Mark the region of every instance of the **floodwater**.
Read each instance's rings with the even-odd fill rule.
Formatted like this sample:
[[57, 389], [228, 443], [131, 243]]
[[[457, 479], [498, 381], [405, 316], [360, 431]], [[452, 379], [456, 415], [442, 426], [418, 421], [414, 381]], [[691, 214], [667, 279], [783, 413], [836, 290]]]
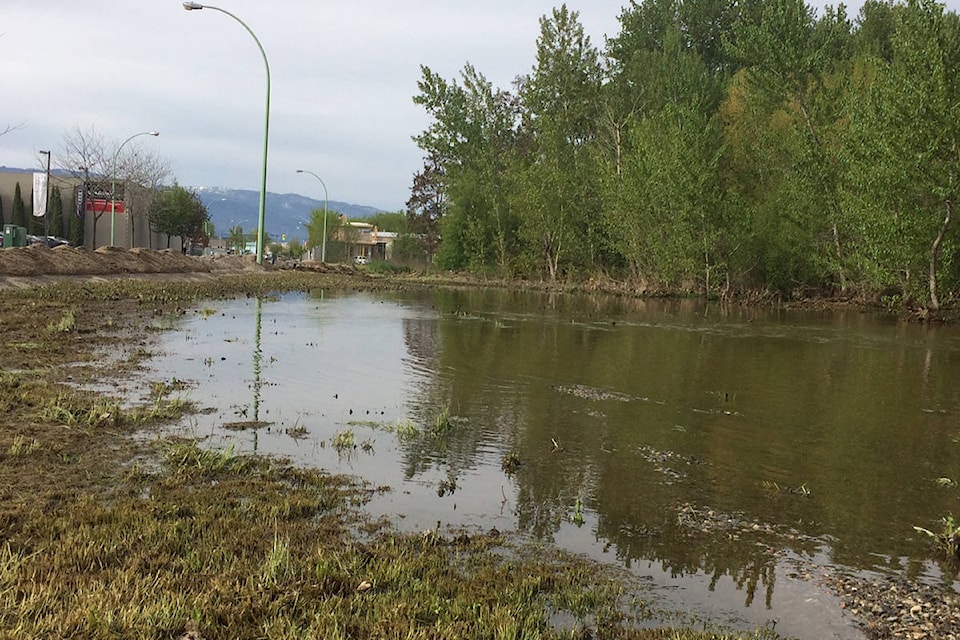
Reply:
[[[863, 573], [892, 573], [957, 587], [953, 574], [933, 561], [930, 543], [913, 525], [938, 529], [940, 516], [960, 511], [960, 470], [960, 332], [956, 328], [917, 326], [854, 312], [771, 311], [690, 301], [645, 301], [495, 290], [366, 292], [317, 291], [266, 298], [206, 302], [161, 337], [149, 378], [193, 382], [186, 395], [212, 412], [193, 416], [177, 430], [203, 440], [205, 446], [280, 455], [336, 473], [351, 473], [393, 490], [376, 497], [369, 508], [408, 530], [457, 525], [514, 531], [627, 569], [648, 585], [657, 604], [744, 630], [772, 624], [778, 632], [803, 638], [861, 638], [860, 632], [827, 590], [805, 575], [830, 566]], [[450, 414], [449, 427], [436, 436], [430, 429], [443, 412]], [[237, 429], [253, 420], [264, 423], [258, 428]], [[413, 424], [420, 434], [397, 433]]]

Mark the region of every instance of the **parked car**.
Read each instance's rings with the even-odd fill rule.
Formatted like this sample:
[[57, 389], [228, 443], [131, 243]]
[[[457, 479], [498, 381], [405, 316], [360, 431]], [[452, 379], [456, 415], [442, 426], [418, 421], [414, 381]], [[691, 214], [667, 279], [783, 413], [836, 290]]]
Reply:
[[68, 240], [62, 238], [51, 236], [47, 236], [27, 235], [27, 245], [43, 244], [50, 248], [53, 248], [62, 245], [68, 245], [70, 244]]

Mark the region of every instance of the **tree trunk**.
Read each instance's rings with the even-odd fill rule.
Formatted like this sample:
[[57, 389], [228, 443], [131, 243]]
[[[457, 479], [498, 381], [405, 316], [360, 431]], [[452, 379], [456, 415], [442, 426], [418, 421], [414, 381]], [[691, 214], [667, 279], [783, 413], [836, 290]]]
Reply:
[[952, 200], [946, 200], [945, 205], [946, 214], [937, 235], [932, 245], [929, 270], [929, 279], [930, 309], [939, 311], [940, 307], [937, 290], [938, 286], [937, 270], [938, 268], [939, 256], [945, 236], [951, 222], [953, 210], [953, 204]]

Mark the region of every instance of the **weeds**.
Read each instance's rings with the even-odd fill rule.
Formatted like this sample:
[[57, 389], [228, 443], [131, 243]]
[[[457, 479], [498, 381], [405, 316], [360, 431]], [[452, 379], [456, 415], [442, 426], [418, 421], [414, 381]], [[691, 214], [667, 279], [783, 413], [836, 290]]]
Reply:
[[17, 435], [14, 440], [9, 449], [8, 452], [11, 457], [17, 457], [31, 454], [39, 450], [40, 444], [36, 438], [29, 441], [24, 435]]
[[304, 439], [308, 434], [308, 430], [301, 422], [301, 418], [297, 417], [292, 426], [285, 429], [286, 434], [295, 439]]
[[76, 326], [76, 312], [72, 307], [64, 311], [62, 316], [57, 322], [53, 322], [47, 325], [47, 330], [50, 332], [63, 333], [69, 332], [74, 330]]
[[517, 472], [522, 465], [522, 460], [519, 454], [515, 451], [511, 451], [504, 456], [501, 462], [501, 468], [507, 475], [511, 475]]
[[234, 456], [234, 448], [232, 444], [220, 452], [199, 448], [196, 442], [173, 444], [167, 452], [167, 459], [176, 473], [195, 473], [201, 475], [216, 475], [221, 473], [242, 471], [246, 466], [245, 460]]
[[349, 429], [347, 430], [340, 431], [332, 438], [332, 445], [338, 452], [342, 452], [346, 450], [355, 448], [356, 446], [354, 432]]
[[791, 487], [784, 485], [780, 485], [777, 483], [772, 481], [762, 480], [761, 485], [766, 489], [774, 493], [794, 494], [804, 496], [810, 496], [811, 492], [805, 483], [800, 485], [797, 487]]
[[410, 420], [400, 420], [394, 425], [392, 431], [402, 438], [413, 438], [419, 436], [421, 432], [419, 428]]
[[449, 404], [444, 404], [433, 418], [430, 428], [431, 435], [438, 437], [442, 437], [449, 434], [453, 427], [450, 414]]
[[582, 498], [578, 495], [575, 502], [574, 506], [574, 510], [572, 515], [571, 520], [575, 525], [579, 527], [583, 525], [585, 521], [583, 515], [583, 511]]
[[272, 548], [268, 552], [261, 574], [261, 579], [263, 583], [267, 585], [276, 586], [290, 574], [291, 565], [290, 550], [290, 545], [288, 540], [281, 540], [278, 534], [275, 530]]
[[914, 526], [915, 530], [925, 534], [932, 538], [938, 550], [949, 558], [956, 561], [960, 561], [960, 525], [954, 519], [952, 515], [948, 515], [941, 518], [942, 526], [939, 534], [922, 527]]

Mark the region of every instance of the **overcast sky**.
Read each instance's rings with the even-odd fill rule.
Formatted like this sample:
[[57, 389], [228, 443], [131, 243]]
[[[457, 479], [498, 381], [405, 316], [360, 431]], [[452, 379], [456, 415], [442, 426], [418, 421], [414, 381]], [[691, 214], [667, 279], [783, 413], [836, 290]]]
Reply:
[[[265, 107], [265, 65], [252, 37], [231, 17], [213, 10], [185, 12], [181, 0], [3, 0], [0, 9], [0, 127], [24, 125], [0, 138], [0, 166], [40, 168], [39, 149], [61, 150], [65, 134], [77, 128], [96, 131], [115, 144], [140, 131], [158, 130], [161, 136], [136, 138], [125, 149], [139, 145], [168, 159], [181, 186], [215, 186], [259, 190]], [[214, 5], [234, 13], [256, 33], [266, 51], [272, 75], [268, 191], [323, 198], [323, 188], [313, 177], [295, 172], [300, 168], [316, 172], [325, 182], [331, 199], [396, 211], [404, 208], [413, 174], [422, 167], [422, 153], [411, 139], [430, 123], [422, 109], [413, 103], [422, 63], [449, 80], [456, 78], [469, 61], [497, 87], [509, 88], [514, 77], [532, 70], [540, 18], [561, 2], [525, 0], [404, 0], [215, 0]], [[618, 16], [627, 0], [570, 0], [566, 6], [580, 14], [580, 20], [595, 47], [619, 32]], [[847, 3], [854, 16], [861, 2]], [[959, 0], [947, 3], [955, 11]]]

